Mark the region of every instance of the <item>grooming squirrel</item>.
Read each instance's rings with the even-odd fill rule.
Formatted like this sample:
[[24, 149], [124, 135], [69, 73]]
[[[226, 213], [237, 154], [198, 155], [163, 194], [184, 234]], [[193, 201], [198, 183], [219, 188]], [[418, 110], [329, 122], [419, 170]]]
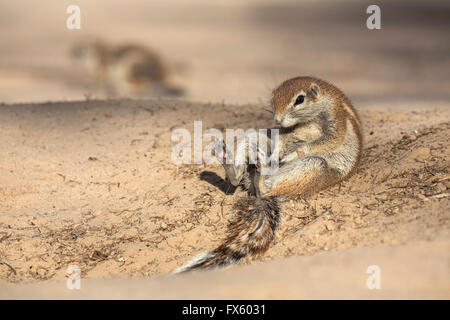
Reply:
[[218, 142], [218, 149], [223, 148], [222, 152], [216, 153], [223, 164], [227, 178], [234, 186], [240, 185], [249, 190], [250, 196], [239, 200], [234, 206], [236, 214], [229, 224], [225, 240], [214, 250], [201, 254], [185, 265], [175, 270], [174, 273], [224, 266], [235, 263], [248, 256], [259, 256], [266, 252], [274, 240], [281, 221], [280, 202], [285, 199], [309, 196], [349, 177], [356, 169], [360, 161], [362, 150], [362, 138], [359, 118], [350, 100], [334, 85], [314, 77], [296, 77], [283, 82], [272, 94], [272, 105], [276, 126], [279, 130], [278, 141], [279, 168], [274, 174], [266, 175], [260, 174], [262, 166], [267, 166], [268, 156], [258, 150], [258, 166], [246, 162], [242, 164], [227, 164], [223, 159], [234, 156], [226, 148], [223, 141]]

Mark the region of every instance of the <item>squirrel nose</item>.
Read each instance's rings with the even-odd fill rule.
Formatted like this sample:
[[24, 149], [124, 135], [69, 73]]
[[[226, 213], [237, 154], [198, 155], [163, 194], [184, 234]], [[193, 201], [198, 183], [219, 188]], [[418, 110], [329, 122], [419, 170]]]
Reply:
[[274, 120], [276, 124], [280, 124], [281, 122], [281, 116], [279, 115], [275, 115], [274, 118]]

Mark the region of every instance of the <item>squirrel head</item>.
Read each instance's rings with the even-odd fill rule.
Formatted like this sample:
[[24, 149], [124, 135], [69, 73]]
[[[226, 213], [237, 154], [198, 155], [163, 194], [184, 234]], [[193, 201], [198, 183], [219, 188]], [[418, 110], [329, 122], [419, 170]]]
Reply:
[[327, 85], [326, 83], [318, 79], [311, 77], [298, 77], [287, 80], [272, 92], [272, 104], [274, 115], [274, 119], [277, 125], [286, 128], [294, 126], [298, 124], [308, 122], [315, 118], [329, 106], [330, 100], [323, 89], [323, 84]]

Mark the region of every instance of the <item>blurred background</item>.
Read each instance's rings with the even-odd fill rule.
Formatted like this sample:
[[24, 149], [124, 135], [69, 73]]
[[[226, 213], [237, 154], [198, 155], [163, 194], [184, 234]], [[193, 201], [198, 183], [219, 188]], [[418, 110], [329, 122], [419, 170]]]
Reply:
[[[450, 17], [450, 1], [383, 1], [275, 0], [271, 1], [203, 0], [95, 0], [49, 1], [1, 0], [0, 5], [0, 103], [73, 100], [101, 97], [92, 87], [91, 75], [70, 57], [70, 48], [80, 39], [95, 37], [113, 44], [132, 43], [153, 48], [167, 63], [173, 83], [185, 89], [184, 99], [204, 102], [249, 103], [268, 101], [271, 89], [287, 78], [299, 75], [313, 75], [330, 81], [342, 88], [355, 102], [399, 99], [448, 100], [450, 96]], [[381, 30], [368, 30], [366, 26], [366, 9], [371, 3], [381, 6]], [[66, 28], [67, 6], [75, 4], [81, 8], [81, 30], [70, 30]]]

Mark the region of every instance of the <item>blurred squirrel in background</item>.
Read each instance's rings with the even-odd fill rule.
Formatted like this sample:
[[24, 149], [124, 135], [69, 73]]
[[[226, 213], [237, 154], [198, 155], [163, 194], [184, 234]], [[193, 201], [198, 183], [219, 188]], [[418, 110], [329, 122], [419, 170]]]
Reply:
[[170, 74], [168, 66], [164, 60], [152, 49], [135, 44], [111, 45], [101, 40], [95, 39], [86, 39], [77, 43], [72, 47], [71, 52], [72, 57], [83, 63], [93, 76], [93, 81], [97, 90], [108, 96], [116, 96], [129, 95], [141, 97], [166, 95], [167, 96], [179, 96], [183, 94], [183, 89], [170, 83]]

